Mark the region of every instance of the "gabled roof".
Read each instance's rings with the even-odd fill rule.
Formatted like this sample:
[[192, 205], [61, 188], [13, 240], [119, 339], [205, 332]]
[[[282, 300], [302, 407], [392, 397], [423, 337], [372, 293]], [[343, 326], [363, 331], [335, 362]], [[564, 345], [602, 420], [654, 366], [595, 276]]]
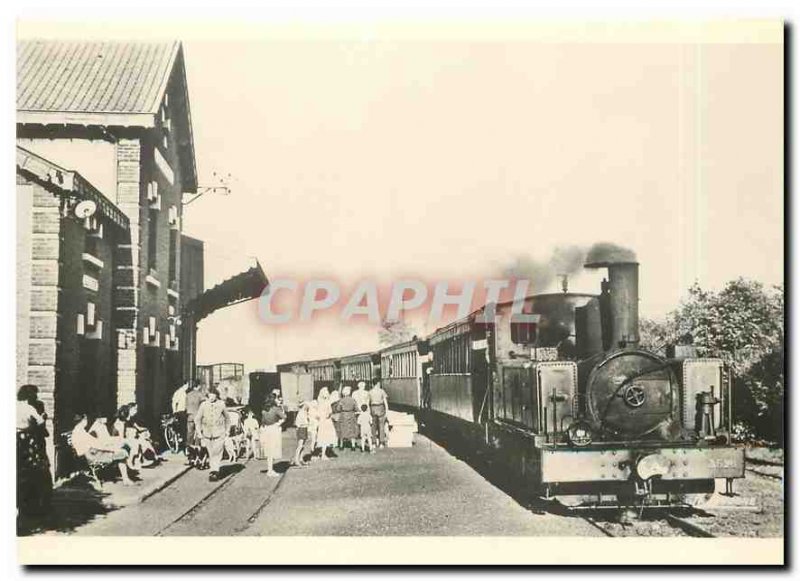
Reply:
[[87, 42], [32, 40], [19, 42], [17, 58], [17, 111], [157, 114], [180, 44], [176, 41], [155, 43], [111, 42]]
[[17, 124], [23, 124], [137, 127], [154, 128], [171, 76], [178, 74], [186, 94], [184, 115], [188, 129], [180, 140], [183, 145], [180, 157], [186, 179], [185, 192], [196, 190], [196, 176], [191, 121], [181, 43], [177, 41], [155, 42], [104, 42], [49, 40], [20, 40], [17, 45]]

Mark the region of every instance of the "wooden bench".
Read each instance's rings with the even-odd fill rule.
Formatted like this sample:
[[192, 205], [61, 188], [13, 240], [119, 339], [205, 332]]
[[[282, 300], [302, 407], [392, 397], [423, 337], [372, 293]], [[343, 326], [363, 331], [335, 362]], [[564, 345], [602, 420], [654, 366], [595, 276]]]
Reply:
[[105, 460], [92, 460], [83, 455], [79, 455], [73, 446], [72, 437], [72, 431], [61, 433], [61, 438], [67, 445], [76, 464], [85, 464], [85, 469], [76, 471], [85, 474], [90, 478], [93, 484], [102, 489], [103, 484], [99, 474], [107, 468], [112, 466], [121, 461], [117, 459]]

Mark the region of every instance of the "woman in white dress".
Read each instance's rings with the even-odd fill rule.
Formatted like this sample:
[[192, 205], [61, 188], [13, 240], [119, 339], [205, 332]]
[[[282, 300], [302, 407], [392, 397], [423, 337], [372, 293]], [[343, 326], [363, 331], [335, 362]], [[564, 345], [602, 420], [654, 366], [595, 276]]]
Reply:
[[315, 399], [308, 403], [308, 431], [309, 449], [311, 452], [311, 460], [317, 460], [316, 452], [319, 422], [318, 403]]
[[317, 398], [317, 409], [319, 420], [316, 447], [320, 449], [322, 458], [325, 459], [336, 457], [332, 447], [337, 443], [336, 433], [332, 418], [332, 411], [329, 392], [327, 388], [323, 387], [320, 391]]

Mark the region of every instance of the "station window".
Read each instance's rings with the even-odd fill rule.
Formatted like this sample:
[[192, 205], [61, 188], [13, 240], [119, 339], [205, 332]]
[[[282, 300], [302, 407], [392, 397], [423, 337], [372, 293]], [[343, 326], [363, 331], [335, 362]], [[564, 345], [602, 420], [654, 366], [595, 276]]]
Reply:
[[171, 228], [170, 233], [169, 258], [169, 283], [174, 286], [177, 282], [177, 281], [178, 239], [179, 231]]
[[158, 221], [159, 213], [157, 209], [149, 209], [148, 236], [148, 254], [147, 252], [148, 268], [151, 270], [157, 270], [157, 255], [158, 233]]

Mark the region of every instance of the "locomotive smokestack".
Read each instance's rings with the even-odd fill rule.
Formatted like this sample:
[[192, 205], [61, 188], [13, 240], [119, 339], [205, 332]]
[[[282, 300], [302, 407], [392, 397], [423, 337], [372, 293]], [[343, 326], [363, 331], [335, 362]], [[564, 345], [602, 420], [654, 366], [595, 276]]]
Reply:
[[605, 313], [602, 313], [604, 343], [606, 348], [615, 348], [623, 346], [637, 346], [639, 341], [638, 322], [638, 265], [635, 254], [631, 250], [608, 244], [597, 244], [589, 251], [585, 267], [590, 268], [607, 267], [609, 276], [607, 282], [604, 286], [600, 303]]
[[639, 341], [638, 324], [638, 263], [608, 264], [610, 291], [611, 295], [612, 346], [637, 346]]

